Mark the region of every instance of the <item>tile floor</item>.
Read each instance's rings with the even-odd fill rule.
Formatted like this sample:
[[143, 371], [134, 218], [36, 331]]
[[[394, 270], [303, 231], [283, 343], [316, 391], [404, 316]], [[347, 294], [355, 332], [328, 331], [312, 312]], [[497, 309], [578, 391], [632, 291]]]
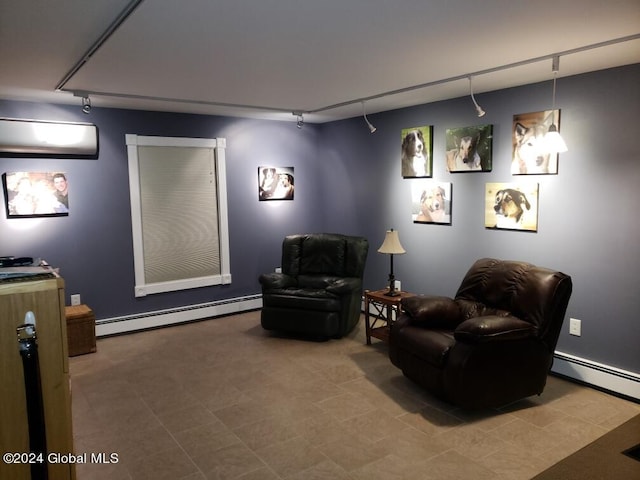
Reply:
[[70, 358], [75, 446], [77, 453], [116, 453], [118, 463], [77, 465], [78, 480], [164, 479], [175, 480], [230, 479], [255, 480], [359, 480], [528, 479], [640, 412], [638, 404], [551, 376], [543, 395], [518, 402], [500, 410], [469, 413], [443, 403], [408, 381], [388, 360], [386, 345], [373, 339], [374, 345], [365, 346], [363, 320], [348, 338], [320, 343], [279, 337], [261, 330], [258, 311], [211, 320], [98, 340], [98, 353]]

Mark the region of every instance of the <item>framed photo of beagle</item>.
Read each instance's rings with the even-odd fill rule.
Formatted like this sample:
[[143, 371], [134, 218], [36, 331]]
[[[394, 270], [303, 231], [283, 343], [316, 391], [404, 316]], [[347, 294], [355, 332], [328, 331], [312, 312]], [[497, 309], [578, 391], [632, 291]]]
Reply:
[[545, 147], [545, 135], [552, 124], [556, 126], [559, 132], [560, 124], [560, 109], [513, 115], [512, 140], [512, 154], [511, 171], [512, 175], [525, 175], [558, 174], [558, 153], [550, 153]]
[[433, 180], [416, 180], [411, 183], [412, 201], [412, 219], [414, 223], [422, 223], [451, 224], [451, 204], [452, 184], [447, 182], [440, 182]]
[[515, 184], [511, 183], [487, 183], [485, 191], [485, 228], [517, 230], [537, 232], [538, 224], [539, 183], [531, 183]]
[[446, 129], [446, 164], [448, 172], [463, 172], [492, 171], [492, 153], [493, 125], [482, 125], [480, 126], [465, 127]]
[[401, 130], [401, 172], [403, 178], [411, 178], [432, 177], [433, 143], [433, 126], [416, 127], [406, 128]]

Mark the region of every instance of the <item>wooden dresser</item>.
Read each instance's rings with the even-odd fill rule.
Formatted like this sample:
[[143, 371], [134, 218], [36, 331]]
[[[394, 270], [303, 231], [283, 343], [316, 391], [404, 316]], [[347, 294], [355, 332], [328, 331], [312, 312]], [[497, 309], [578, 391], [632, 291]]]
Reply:
[[[25, 315], [29, 310], [35, 314], [37, 339], [46, 429], [47, 451], [58, 454], [73, 454], [73, 441], [65, 310], [64, 282], [60, 277], [38, 280], [0, 283], [0, 404], [0, 453], [29, 453], [28, 423], [25, 394], [24, 371], [15, 328], [24, 323]], [[8, 464], [4, 460], [0, 462], [0, 479], [27, 480], [31, 478], [30, 464]], [[48, 464], [48, 480], [75, 479], [75, 465], [67, 463]]]

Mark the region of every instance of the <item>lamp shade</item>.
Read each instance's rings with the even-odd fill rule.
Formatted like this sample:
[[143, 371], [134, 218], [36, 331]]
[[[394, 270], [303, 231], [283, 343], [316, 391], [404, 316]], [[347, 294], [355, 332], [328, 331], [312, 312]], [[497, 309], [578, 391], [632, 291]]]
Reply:
[[399, 240], [398, 230], [397, 232], [392, 229], [387, 231], [383, 243], [378, 250], [379, 253], [388, 254], [402, 254], [406, 253]]
[[550, 153], [562, 153], [568, 151], [567, 145], [566, 144], [557, 130], [556, 124], [552, 124], [549, 128], [548, 132], [545, 134], [543, 142], [545, 150]]

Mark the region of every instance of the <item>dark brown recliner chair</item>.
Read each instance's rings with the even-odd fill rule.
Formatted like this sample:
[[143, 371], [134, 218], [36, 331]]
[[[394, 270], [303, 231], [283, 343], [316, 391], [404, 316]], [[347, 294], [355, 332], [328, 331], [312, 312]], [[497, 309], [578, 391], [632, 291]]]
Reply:
[[361, 310], [362, 292], [362, 281], [368, 249], [368, 241], [362, 237], [320, 233], [322, 234], [290, 235], [285, 238], [282, 245], [282, 273], [267, 273], [258, 277], [262, 290], [263, 307], [261, 314], [261, 324], [264, 329], [307, 335], [317, 338], [339, 338], [349, 333], [358, 322]]
[[391, 362], [403, 371], [404, 375], [446, 401], [465, 408], [484, 408], [501, 406], [526, 397], [542, 393], [553, 361], [554, 352], [572, 290], [572, 279], [565, 274], [522, 262], [486, 258], [477, 261], [466, 274], [454, 298], [431, 296], [419, 296], [403, 299], [402, 304], [403, 312], [390, 329], [389, 354]]

